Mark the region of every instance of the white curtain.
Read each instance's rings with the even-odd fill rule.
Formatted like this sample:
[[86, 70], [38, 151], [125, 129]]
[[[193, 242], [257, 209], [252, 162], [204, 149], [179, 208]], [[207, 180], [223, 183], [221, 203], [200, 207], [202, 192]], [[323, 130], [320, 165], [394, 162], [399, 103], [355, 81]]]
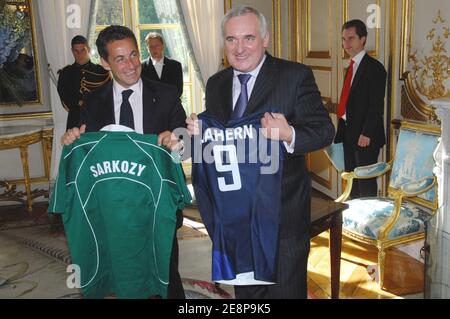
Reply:
[[[43, 36], [47, 60], [52, 72], [56, 73], [60, 69], [68, 64], [72, 64], [74, 60], [71, 50], [71, 40], [74, 36], [79, 34], [88, 38], [88, 30], [91, 13], [91, 0], [46, 0], [44, 1], [35, 1], [39, 14], [40, 22], [43, 32]], [[62, 105], [57, 90], [56, 83], [50, 80], [50, 100], [54, 123], [53, 146], [50, 175], [51, 183], [56, 179], [58, 171], [59, 160], [61, 155], [62, 146], [60, 144], [60, 138], [65, 131], [66, 126], [67, 112]]]
[[222, 62], [223, 54], [220, 22], [224, 14], [223, 0], [179, 0], [181, 7], [184, 20], [195, 59], [199, 68], [203, 84], [205, 85], [208, 78], [222, 68]]
[[[171, 54], [171, 57], [180, 60], [183, 62], [187, 62], [187, 54], [186, 50], [183, 50], [184, 43], [181, 32], [175, 32], [171, 29], [163, 29], [162, 31], [165, 44]], [[156, 13], [159, 19], [159, 23], [180, 23], [178, 9], [174, 1], [160, 0], [153, 0], [154, 5]], [[181, 41], [182, 47], [178, 47]]]

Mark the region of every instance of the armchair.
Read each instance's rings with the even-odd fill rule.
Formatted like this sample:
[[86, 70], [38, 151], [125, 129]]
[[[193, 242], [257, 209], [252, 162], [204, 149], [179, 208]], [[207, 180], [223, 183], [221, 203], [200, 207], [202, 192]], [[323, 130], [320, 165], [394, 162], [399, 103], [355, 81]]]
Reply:
[[[440, 136], [440, 128], [433, 126], [402, 121], [395, 154], [392, 161], [357, 168], [351, 172], [344, 172], [342, 145], [332, 144], [326, 148], [325, 152], [332, 163], [347, 183], [344, 192], [336, 201], [348, 204], [349, 208], [343, 211], [343, 234], [354, 240], [376, 246], [378, 250], [378, 263], [379, 285], [383, 289], [385, 257], [385, 251], [390, 247], [425, 238], [424, 235], [425, 224], [437, 210], [437, 193], [436, 180], [433, 174], [434, 161], [433, 154]], [[357, 178], [371, 178], [382, 175], [390, 171], [389, 185], [387, 197], [362, 198], [347, 200], [351, 191], [353, 180]]]

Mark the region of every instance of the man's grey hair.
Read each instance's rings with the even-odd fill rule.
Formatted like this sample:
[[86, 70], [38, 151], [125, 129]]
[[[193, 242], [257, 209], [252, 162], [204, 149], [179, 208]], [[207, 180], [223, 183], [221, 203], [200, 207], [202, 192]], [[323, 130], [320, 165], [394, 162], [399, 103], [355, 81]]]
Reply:
[[236, 17], [242, 16], [248, 14], [252, 14], [256, 15], [260, 23], [260, 34], [262, 38], [264, 38], [268, 32], [268, 26], [267, 21], [264, 15], [256, 9], [252, 7], [243, 5], [240, 5], [236, 7], [229, 10], [222, 19], [221, 25], [222, 33], [222, 37], [224, 41], [225, 39], [225, 25], [231, 18]]

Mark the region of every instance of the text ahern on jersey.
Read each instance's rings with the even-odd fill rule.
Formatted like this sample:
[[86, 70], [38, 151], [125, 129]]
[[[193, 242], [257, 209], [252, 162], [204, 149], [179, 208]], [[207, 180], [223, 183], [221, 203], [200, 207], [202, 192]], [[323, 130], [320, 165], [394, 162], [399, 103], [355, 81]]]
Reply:
[[216, 142], [220, 141], [221, 142], [234, 140], [253, 139], [254, 137], [255, 130], [252, 125], [243, 125], [242, 127], [228, 128], [224, 131], [217, 128], [208, 128], [204, 131], [203, 138], [201, 142], [203, 143], [212, 142], [210, 141]]
[[96, 163], [95, 165], [90, 166], [90, 171], [94, 174], [92, 174], [94, 178], [105, 174], [119, 173], [123, 173], [132, 175], [140, 177], [142, 173], [146, 167], [146, 165], [139, 164], [134, 162], [123, 161], [117, 160], [110, 161], [104, 161], [100, 163]]

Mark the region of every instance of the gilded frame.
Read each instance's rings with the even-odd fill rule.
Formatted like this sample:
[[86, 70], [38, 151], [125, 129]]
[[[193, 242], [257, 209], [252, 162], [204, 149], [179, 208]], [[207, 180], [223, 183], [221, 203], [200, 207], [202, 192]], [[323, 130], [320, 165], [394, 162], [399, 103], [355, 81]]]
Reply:
[[[34, 75], [36, 91], [36, 98], [32, 100], [24, 100], [23, 105], [29, 106], [42, 105], [43, 98], [42, 97], [42, 91], [40, 71], [40, 66], [39, 62], [40, 58], [37, 43], [36, 24], [34, 16], [37, 12], [33, 4], [33, 0], [22, 0], [20, 1], [6, 1], [5, 5], [14, 5], [18, 6], [21, 5], [17, 2], [22, 2], [27, 8], [30, 21], [31, 35], [31, 45], [33, 56], [33, 61]], [[4, 102], [0, 101], [0, 108], [14, 108], [18, 106], [18, 103], [13, 101], [9, 102], [10, 101]], [[16, 117], [19, 114], [15, 114]], [[0, 119], [4, 117], [0, 116]]]
[[[433, 125], [429, 124], [425, 124], [407, 121], [401, 121], [399, 126], [403, 129], [409, 129], [415, 131], [423, 132], [432, 134], [440, 136], [441, 134], [441, 130], [440, 126]], [[437, 195], [432, 203], [428, 201], [418, 197], [410, 198], [408, 200], [415, 203], [433, 210], [436, 211], [438, 207], [438, 200]], [[388, 194], [391, 195], [398, 189], [388, 186]]]

